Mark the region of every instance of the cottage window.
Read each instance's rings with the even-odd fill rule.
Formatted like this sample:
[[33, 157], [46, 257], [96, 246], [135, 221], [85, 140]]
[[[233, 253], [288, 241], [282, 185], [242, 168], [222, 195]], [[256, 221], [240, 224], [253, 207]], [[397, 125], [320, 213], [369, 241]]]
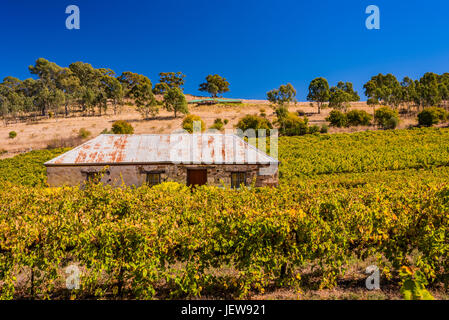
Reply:
[[86, 172], [86, 181], [89, 182], [98, 182], [98, 180], [99, 176], [100, 176], [98, 172]]
[[147, 173], [147, 183], [149, 186], [153, 186], [161, 183], [161, 174], [159, 173]]
[[235, 189], [239, 189], [242, 184], [245, 185], [246, 185], [246, 173], [244, 172], [232, 172], [231, 175], [231, 188]]

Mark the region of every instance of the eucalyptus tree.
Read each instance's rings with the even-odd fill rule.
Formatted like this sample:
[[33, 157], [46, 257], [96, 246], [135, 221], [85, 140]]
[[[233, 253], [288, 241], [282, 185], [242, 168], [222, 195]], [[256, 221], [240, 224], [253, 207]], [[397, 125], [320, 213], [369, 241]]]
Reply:
[[63, 68], [54, 63], [42, 58], [36, 59], [35, 66], [29, 66], [30, 73], [38, 77], [38, 82], [36, 86], [37, 90], [35, 100], [43, 116], [45, 116], [49, 110], [53, 109], [56, 114], [59, 106], [64, 103], [65, 99], [64, 94], [61, 89], [58, 89], [57, 80], [60, 76], [60, 73], [63, 72]]
[[222, 95], [224, 93], [229, 92], [229, 82], [223, 77], [217, 74], [213, 75], [208, 75], [205, 82], [200, 84], [199, 89], [199, 91], [206, 92], [207, 92], [214, 98], [218, 97], [218, 95]]
[[170, 89], [165, 93], [163, 102], [166, 110], [174, 113], [175, 118], [177, 117], [177, 113], [188, 114], [188, 108], [187, 101], [184, 95], [180, 89], [175, 87]]
[[182, 91], [183, 91], [183, 87], [185, 83], [185, 79], [186, 75], [185, 75], [181, 72], [162, 72], [158, 74], [160, 78], [159, 83], [156, 84], [153, 90], [154, 94], [165, 94], [168, 90], [169, 89], [174, 88], [178, 88]]
[[404, 77], [401, 83], [402, 92], [401, 99], [402, 103], [406, 104], [407, 106], [408, 112], [410, 112], [411, 105], [416, 104], [417, 96], [416, 86], [415, 81], [414, 81], [410, 78], [406, 76], [407, 77]]
[[148, 119], [151, 115], [153, 117], [157, 115], [159, 111], [159, 103], [156, 99], [153, 93], [152, 88], [150, 84], [145, 82], [135, 86], [133, 92], [133, 97], [135, 101], [138, 110], [142, 115], [144, 119]]
[[64, 94], [65, 98], [64, 109], [65, 116], [68, 116], [70, 112], [70, 106], [76, 103], [80, 97], [81, 91], [81, 86], [80, 79], [74, 74], [70, 68], [65, 68], [58, 74], [57, 83], [57, 88], [61, 90]]
[[105, 75], [104, 77], [103, 75], [102, 81], [106, 95], [107, 99], [110, 100], [113, 106], [114, 115], [115, 115], [120, 112], [121, 106], [123, 105], [124, 91], [122, 85], [118, 79], [112, 76]]
[[445, 73], [439, 76], [439, 88], [440, 94], [442, 101], [443, 106], [446, 107], [449, 100], [449, 73]]
[[426, 107], [431, 106], [436, 106], [442, 102], [441, 86], [439, 84], [439, 76], [434, 73], [429, 72], [424, 74], [419, 81], [420, 83], [419, 90], [419, 94], [422, 106]]
[[368, 98], [367, 103], [375, 108], [376, 105], [383, 104], [390, 106], [397, 107], [401, 104], [402, 96], [403, 91], [399, 82], [394, 75], [390, 74], [385, 75], [381, 74], [372, 77], [364, 86], [365, 94]]
[[152, 87], [152, 85], [151, 80], [147, 77], [143, 75], [131, 72], [130, 71], [126, 71], [121, 74], [118, 78], [118, 79], [122, 86], [124, 92], [124, 96], [127, 98], [133, 98], [135, 91], [136, 86], [140, 85], [145, 84], [151, 87]]
[[340, 82], [335, 86], [330, 88], [329, 107], [336, 109], [344, 109], [346, 111], [351, 102], [360, 101], [360, 98], [357, 92], [353, 88], [353, 84], [350, 82]]
[[296, 91], [292, 84], [289, 83], [285, 85], [281, 85], [278, 89], [274, 89], [268, 92], [267, 93], [267, 99], [274, 107], [276, 109], [279, 107], [288, 105], [290, 103], [295, 103], [297, 102], [296, 97], [297, 92]]
[[127, 71], [122, 73], [118, 79], [122, 86], [123, 96], [130, 99], [133, 99], [136, 105], [137, 109], [142, 115], [146, 120], [150, 115], [155, 116], [159, 111], [159, 104], [154, 96], [153, 91], [151, 80], [147, 77], [143, 75]]
[[0, 85], [0, 115], [3, 119], [6, 125], [9, 117], [15, 118], [19, 113], [23, 113], [27, 109], [28, 109], [32, 106], [29, 99], [27, 99], [19, 89], [22, 83], [19, 79], [12, 77], [6, 77]]
[[78, 99], [78, 102], [81, 106], [83, 112], [88, 111], [95, 115], [95, 108], [98, 107], [101, 116], [102, 109], [106, 112], [107, 108], [108, 96], [106, 90], [104, 79], [106, 77], [112, 77], [116, 74], [110, 69], [103, 68], [97, 69], [93, 68], [91, 64], [80, 62], [74, 62], [69, 67], [70, 69], [76, 77], [78, 77], [80, 83], [80, 87]]
[[321, 109], [324, 103], [329, 101], [330, 97], [330, 91], [328, 81], [324, 78], [322, 76], [311, 81], [311, 82], [309, 86], [309, 92], [307, 98], [308, 101], [316, 102], [318, 107], [318, 114], [322, 113], [321, 112]]
[[335, 109], [343, 109], [346, 111], [349, 105], [349, 103], [351, 99], [351, 95], [342, 89], [337, 87], [331, 87], [330, 90], [329, 107]]

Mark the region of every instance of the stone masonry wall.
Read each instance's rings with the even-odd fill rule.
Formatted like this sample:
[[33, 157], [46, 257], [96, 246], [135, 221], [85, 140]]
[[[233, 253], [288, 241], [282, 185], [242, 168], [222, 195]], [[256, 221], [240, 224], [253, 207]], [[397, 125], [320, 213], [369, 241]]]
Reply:
[[207, 184], [216, 186], [231, 185], [231, 172], [246, 172], [246, 184], [250, 185], [254, 182], [256, 187], [269, 186], [278, 186], [278, 171], [276, 166], [273, 170], [264, 171], [272, 167], [265, 165], [187, 165], [165, 164], [162, 165], [120, 165], [104, 167], [102, 166], [53, 166], [47, 167], [47, 181], [50, 186], [60, 186], [67, 185], [71, 186], [80, 185], [86, 181], [87, 173], [104, 171], [101, 182], [117, 186], [123, 185], [121, 184], [140, 186], [146, 182], [146, 173], [156, 172], [161, 174], [161, 182], [170, 181], [187, 184], [187, 169], [207, 169]]

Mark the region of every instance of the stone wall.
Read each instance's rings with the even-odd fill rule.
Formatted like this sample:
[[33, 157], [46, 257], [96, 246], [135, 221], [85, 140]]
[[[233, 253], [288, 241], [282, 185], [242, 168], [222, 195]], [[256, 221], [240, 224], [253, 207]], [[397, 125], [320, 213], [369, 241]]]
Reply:
[[231, 186], [231, 172], [246, 172], [246, 184], [250, 185], [254, 182], [256, 187], [269, 186], [278, 186], [278, 170], [277, 166], [272, 168], [266, 165], [188, 165], [164, 164], [162, 165], [116, 165], [104, 167], [102, 166], [51, 166], [47, 167], [47, 181], [50, 186], [60, 186], [67, 185], [71, 186], [83, 184], [86, 180], [88, 172], [104, 172], [101, 181], [115, 186], [119, 186], [123, 184], [128, 185], [140, 186], [145, 183], [147, 173], [153, 172], [161, 174], [161, 182], [172, 181], [187, 184], [187, 169], [207, 169], [207, 183], [210, 185], [220, 186], [224, 185]]

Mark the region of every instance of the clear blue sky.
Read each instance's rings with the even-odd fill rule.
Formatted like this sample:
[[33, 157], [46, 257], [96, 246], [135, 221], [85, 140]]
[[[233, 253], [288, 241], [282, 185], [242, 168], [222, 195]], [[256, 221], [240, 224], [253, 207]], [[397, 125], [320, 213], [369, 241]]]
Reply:
[[[26, 68], [41, 56], [62, 66], [67, 66], [73, 61], [89, 62], [95, 67], [108, 67], [119, 73], [129, 71], [145, 74], [156, 84], [159, 72], [181, 71], [187, 75], [185, 93], [198, 94], [198, 85], [208, 74], [217, 73], [227, 78], [231, 84], [227, 97], [264, 99], [267, 91], [287, 82], [293, 83], [298, 92], [298, 99], [305, 100], [308, 84], [314, 77], [325, 76], [333, 86], [340, 80], [352, 82], [363, 98], [363, 84], [374, 74], [391, 72], [401, 79], [406, 75], [416, 78], [428, 71], [439, 73], [449, 72], [449, 0], [408, 1], [382, 0], [326, 0], [316, 1], [288, 0], [224, 0], [128, 0], [124, 1], [112, 0], [56, 0], [52, 1], [22, 0], [1, 0], [0, 5], [0, 78], [10, 75], [23, 79], [31, 76]], [[81, 13], [81, 30], [67, 30], [65, 8], [71, 4], [79, 5]], [[379, 6], [381, 13], [381, 30], [367, 30], [365, 8], [371, 4]]]

